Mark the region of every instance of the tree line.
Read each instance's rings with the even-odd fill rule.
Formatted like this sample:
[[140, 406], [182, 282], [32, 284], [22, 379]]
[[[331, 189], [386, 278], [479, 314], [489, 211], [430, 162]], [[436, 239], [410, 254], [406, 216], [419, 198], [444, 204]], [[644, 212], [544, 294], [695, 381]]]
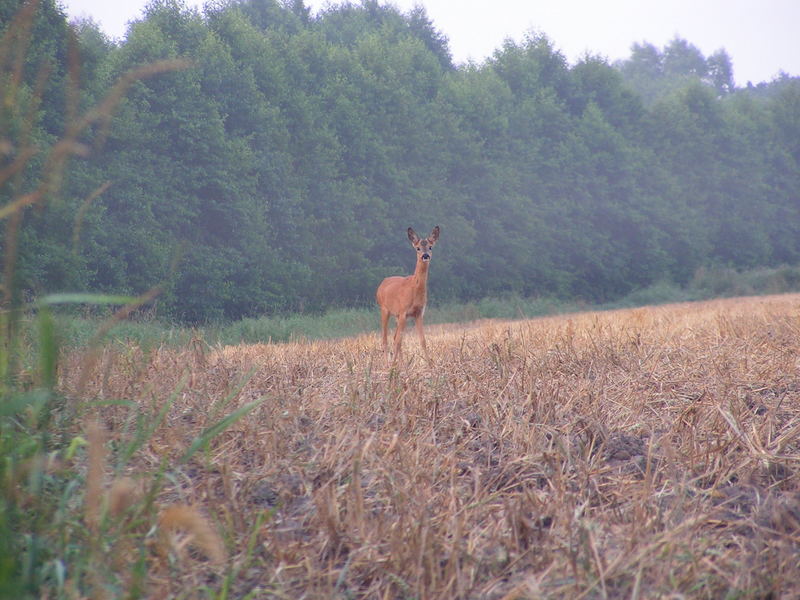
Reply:
[[[679, 37], [663, 47], [635, 44], [628, 59], [614, 64], [591, 54], [571, 65], [546, 35], [532, 32], [522, 42], [507, 41], [483, 62], [454, 65], [446, 40], [421, 7], [407, 12], [374, 0], [334, 5], [313, 15], [301, 0], [228, 0], [208, 4], [201, 13], [176, 0], [156, 0], [120, 41], [109, 40], [91, 20], [70, 25], [54, 0], [41, 1], [25, 59], [26, 82], [40, 98], [32, 135], [44, 141], [58, 139], [70, 114], [63, 82], [79, 77], [83, 107], [97, 102], [118, 77], [132, 68], [163, 58], [184, 57], [188, 67], [134, 83], [110, 123], [98, 124], [85, 137], [90, 156], [74, 163], [46, 210], [28, 209], [19, 234], [18, 287], [35, 296], [48, 291], [83, 290], [139, 293], [157, 284], [165, 285], [156, 309], [167, 318], [195, 322], [370, 303], [382, 277], [411, 272], [414, 256], [407, 246], [406, 227], [442, 229], [430, 281], [432, 297], [441, 302], [508, 294], [605, 301], [662, 280], [685, 284], [701, 266], [750, 267], [800, 263], [800, 79], [786, 75], [756, 85], [736, 86], [732, 62], [723, 49], [708, 57]], [[0, 25], [5, 31], [22, 1], [0, 0]], [[14, 140], [15, 120], [6, 114], [0, 137]], [[33, 184], [33, 169], [12, 182], [17, 189]], [[49, 64], [47, 83], [35, 88], [41, 64]], [[15, 149], [5, 146], [0, 168], [13, 163]], [[12, 191], [10, 182], [0, 190], [4, 205]], [[107, 181], [110, 186], [94, 199], [91, 194]]]

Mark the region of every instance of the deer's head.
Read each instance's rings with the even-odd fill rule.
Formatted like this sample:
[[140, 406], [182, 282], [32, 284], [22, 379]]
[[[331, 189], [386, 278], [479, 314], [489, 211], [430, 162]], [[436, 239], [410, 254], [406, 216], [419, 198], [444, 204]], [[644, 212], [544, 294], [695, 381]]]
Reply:
[[438, 239], [440, 229], [437, 225], [427, 238], [421, 239], [410, 226], [408, 229], [408, 237], [412, 245], [415, 249], [419, 260], [426, 262], [430, 261], [431, 257], [431, 250]]

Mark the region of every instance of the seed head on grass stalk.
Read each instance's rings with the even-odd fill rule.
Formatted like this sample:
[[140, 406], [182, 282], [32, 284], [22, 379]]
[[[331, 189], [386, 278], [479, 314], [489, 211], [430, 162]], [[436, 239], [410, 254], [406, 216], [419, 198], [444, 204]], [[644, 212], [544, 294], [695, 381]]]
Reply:
[[[188, 544], [192, 543], [200, 548], [214, 564], [223, 564], [228, 557], [222, 540], [208, 521], [196, 507], [184, 505], [174, 505], [166, 508], [159, 514], [159, 528], [163, 552], [174, 552], [185, 560], [184, 549]], [[181, 534], [188, 536], [181, 539]]]

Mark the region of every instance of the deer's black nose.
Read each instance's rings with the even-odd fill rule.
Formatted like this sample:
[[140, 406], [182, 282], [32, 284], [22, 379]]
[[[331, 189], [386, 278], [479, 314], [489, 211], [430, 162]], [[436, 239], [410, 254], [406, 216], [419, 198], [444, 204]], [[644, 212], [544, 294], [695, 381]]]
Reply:
[[422, 259], [425, 260], [430, 260], [431, 257], [429, 253], [423, 253], [422, 255]]

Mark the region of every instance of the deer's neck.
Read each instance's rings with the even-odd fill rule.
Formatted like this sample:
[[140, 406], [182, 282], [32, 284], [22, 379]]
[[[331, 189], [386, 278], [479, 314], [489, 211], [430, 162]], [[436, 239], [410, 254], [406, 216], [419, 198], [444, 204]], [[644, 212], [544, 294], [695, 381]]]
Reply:
[[416, 264], [413, 280], [415, 289], [417, 290], [417, 294], [420, 294], [424, 297], [426, 293], [428, 274], [429, 262], [425, 262], [419, 259]]

